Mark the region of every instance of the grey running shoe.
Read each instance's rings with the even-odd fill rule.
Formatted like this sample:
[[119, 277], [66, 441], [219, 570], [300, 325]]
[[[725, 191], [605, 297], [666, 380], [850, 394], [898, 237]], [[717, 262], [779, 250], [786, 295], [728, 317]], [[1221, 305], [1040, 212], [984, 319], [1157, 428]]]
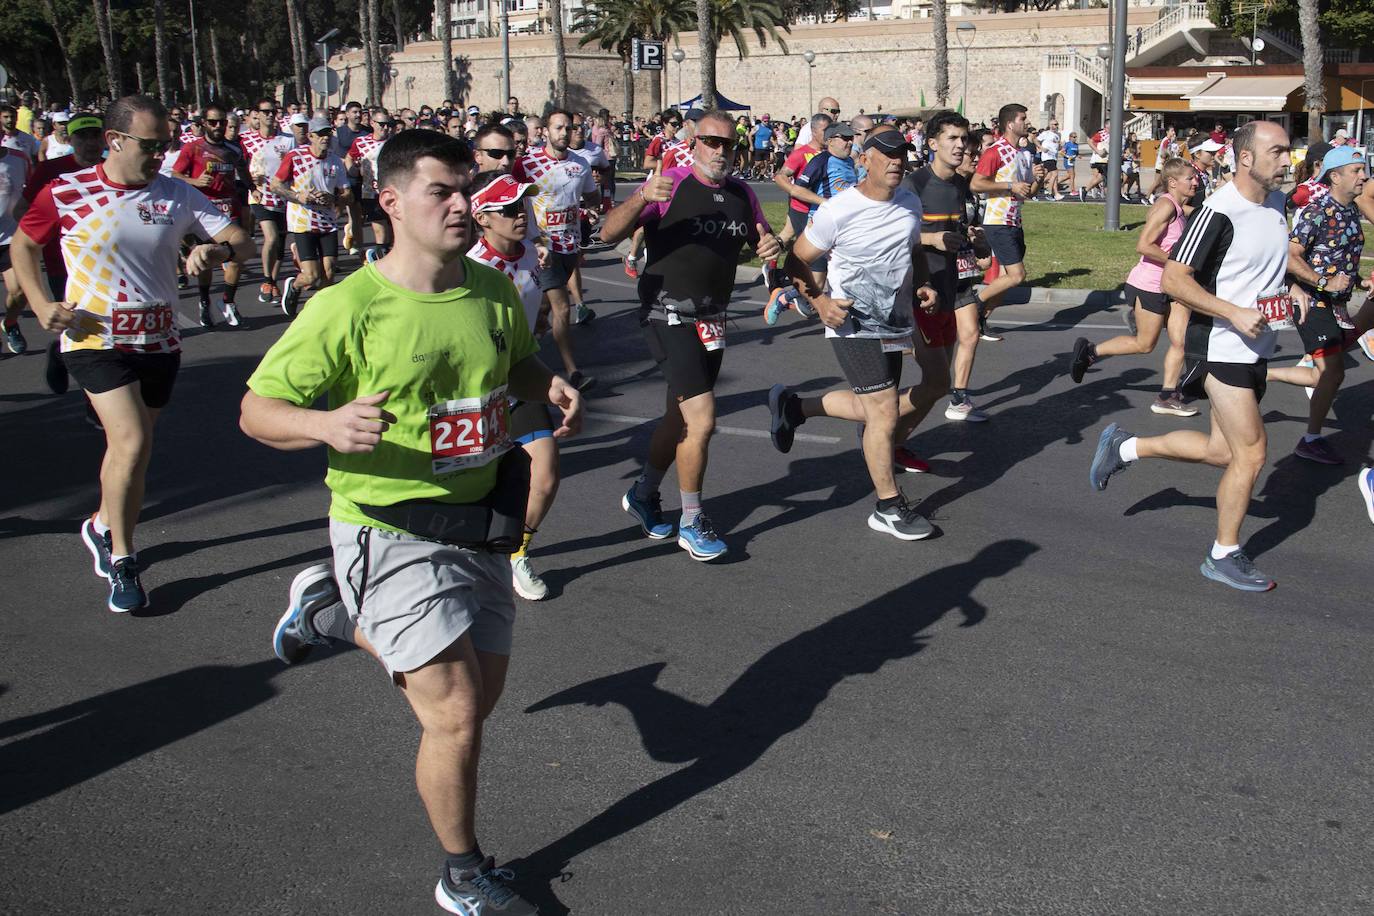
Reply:
[[785, 408], [789, 398], [793, 396], [784, 384], [775, 384], [770, 390], [768, 400], [770, 415], [770, 437], [776, 449], [784, 454], [789, 452], [793, 444], [795, 433], [795, 428], [789, 419]]
[[1128, 466], [1120, 457], [1120, 447], [1123, 442], [1131, 438], [1133, 434], [1121, 428], [1116, 423], [1112, 423], [1102, 431], [1090, 470], [1090, 484], [1095, 491], [1105, 490], [1110, 477]]
[[232, 327], [239, 327], [241, 323], [241, 315], [234, 303], [226, 299], [222, 301], [222, 313], [227, 324]]
[[111, 535], [108, 530], [102, 535], [97, 532], [94, 522], [97, 515], [93, 514], [90, 518], [86, 519], [81, 528], [81, 534], [83, 542], [92, 555], [93, 561], [93, 568], [96, 575], [108, 580], [111, 573]]
[[908, 503], [903, 494], [896, 505], [882, 510], [875, 509], [868, 519], [868, 526], [875, 531], [889, 534], [901, 540], [913, 541], [923, 539], [931, 535], [934, 529], [930, 522], [920, 515], [914, 506]]
[[458, 882], [451, 880], [449, 868], [445, 865], [441, 879], [434, 890], [437, 904], [446, 911], [461, 916], [538, 916], [538, 909], [517, 894], [507, 883], [515, 879], [512, 870], [495, 868], [493, 859], [489, 856], [479, 868], [460, 872]]
[[328, 644], [328, 639], [315, 631], [311, 622], [316, 612], [341, 600], [331, 564], [321, 563], [306, 568], [295, 576], [289, 591], [289, 606], [276, 624], [273, 634], [273, 653], [284, 663], [290, 665], [304, 660], [313, 646]]
[[988, 421], [988, 415], [976, 406], [972, 400], [966, 397], [961, 402], [950, 401], [945, 408], [945, 417], [950, 420], [972, 422], [984, 422]]
[[21, 355], [27, 351], [27, 342], [17, 322], [15, 325], [4, 327], [4, 334], [5, 344], [7, 348], [12, 354]]
[[548, 596], [548, 586], [533, 569], [528, 556], [511, 557], [513, 588], [517, 595], [526, 600], [533, 601], [540, 601]]
[[1163, 393], [1154, 400], [1150, 406], [1151, 411], [1158, 414], [1182, 417], [1192, 417], [1198, 414], [1198, 409], [1186, 403], [1177, 392], [1169, 392], [1167, 395]]
[[573, 305], [572, 323], [575, 325], [581, 325], [586, 324], [594, 320], [596, 316], [596, 312], [580, 302]]
[[1002, 342], [1004, 338], [999, 331], [992, 329], [988, 324], [988, 318], [984, 316], [979, 319], [980, 337], [981, 340], [989, 342]]
[[1320, 437], [1310, 441], [1301, 438], [1294, 450], [1294, 454], [1298, 457], [1324, 465], [1339, 465], [1343, 463], [1343, 459], [1330, 446], [1324, 438]]
[[1264, 592], [1274, 589], [1277, 584], [1275, 580], [1256, 569], [1253, 563], [1242, 550], [1237, 549], [1218, 561], [1209, 554], [1199, 569], [1205, 577], [1239, 590], [1255, 592]]

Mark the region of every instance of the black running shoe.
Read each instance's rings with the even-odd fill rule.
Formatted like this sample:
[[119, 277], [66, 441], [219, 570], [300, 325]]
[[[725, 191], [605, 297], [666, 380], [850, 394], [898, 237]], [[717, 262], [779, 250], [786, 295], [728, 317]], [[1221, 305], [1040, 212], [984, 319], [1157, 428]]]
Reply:
[[1070, 370], [1071, 378], [1075, 384], [1081, 383], [1087, 368], [1092, 364], [1092, 346], [1087, 338], [1080, 337], [1075, 340]]
[[579, 392], [584, 393], [590, 390], [596, 386], [597, 381], [595, 377], [585, 375], [579, 370], [573, 372], [569, 377], [569, 381]]
[[201, 302], [199, 308], [199, 323], [202, 328], [213, 328], [214, 322], [209, 302]]
[[789, 452], [793, 444], [795, 433], [795, 428], [788, 418], [785, 410], [788, 399], [792, 396], [787, 387], [781, 384], [775, 384], [770, 390], [768, 400], [770, 415], [770, 437], [776, 449], [785, 454]]

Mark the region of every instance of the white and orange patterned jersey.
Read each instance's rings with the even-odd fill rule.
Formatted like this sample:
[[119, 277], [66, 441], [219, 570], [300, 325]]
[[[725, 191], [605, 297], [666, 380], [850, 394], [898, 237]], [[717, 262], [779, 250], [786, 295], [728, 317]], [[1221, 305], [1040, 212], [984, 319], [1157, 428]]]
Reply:
[[107, 179], [102, 165], [57, 176], [39, 192], [20, 223], [20, 230], [40, 246], [57, 237], [68, 276], [65, 299], [82, 320], [81, 328], [65, 330], [61, 338], [61, 351], [127, 349], [148, 352], [177, 352], [181, 347], [172, 309], [179, 298], [176, 271], [180, 240], [188, 234], [210, 239], [230, 226], [230, 221], [200, 191], [182, 181], [159, 175], [143, 186], [121, 185]]
[[542, 299], [542, 293], [537, 282], [538, 268], [537, 252], [533, 245], [522, 244], [517, 252], [511, 255], [504, 254], [491, 247], [484, 238], [479, 238], [477, 242], [468, 252], [468, 256], [500, 271], [511, 280], [520, 296], [529, 326], [532, 330], [536, 325]]
[[[254, 181], [250, 196], [250, 203], [255, 203], [276, 211], [284, 211], [286, 203], [282, 198], [260, 187], [257, 182], [261, 178], [270, 179], [280, 166], [281, 156], [295, 147], [294, 138], [288, 134], [277, 134], [271, 137], [264, 137], [258, 130], [252, 130], [240, 137], [240, 142], [249, 165], [249, 172]], [[267, 147], [272, 148], [260, 159], [259, 154]]]
[[[350, 187], [344, 161], [337, 156], [328, 153], [323, 157], [316, 157], [308, 147], [301, 146], [284, 155], [275, 177], [290, 186], [294, 194], [300, 197], [312, 190], [330, 194]], [[287, 231], [298, 233], [326, 233], [336, 231], [343, 222], [334, 208], [300, 204], [288, 200], [287, 213]]]
[[[1000, 135], [981, 155], [977, 165], [977, 173], [993, 180], [1004, 186], [1011, 182], [1030, 182], [1033, 178], [1029, 150], [1019, 150]], [[988, 195], [983, 225], [1021, 226], [1021, 202], [1009, 194]]]
[[594, 173], [584, 162], [572, 156], [559, 160], [549, 155], [544, 148], [531, 150], [516, 162], [511, 173], [517, 181], [534, 183], [539, 193], [533, 197], [535, 214], [540, 228], [550, 240], [552, 251], [561, 254], [577, 253], [580, 246], [580, 205], [583, 194], [599, 193]]
[[386, 140], [367, 134], [356, 138], [348, 151], [348, 157], [358, 168], [361, 179], [361, 196], [370, 199], [378, 197], [377, 176], [377, 159]]

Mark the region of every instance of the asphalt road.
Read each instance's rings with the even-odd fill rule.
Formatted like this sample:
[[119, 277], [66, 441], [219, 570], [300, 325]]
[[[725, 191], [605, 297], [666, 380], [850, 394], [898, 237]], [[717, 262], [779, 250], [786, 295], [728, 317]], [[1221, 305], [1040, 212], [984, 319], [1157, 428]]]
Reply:
[[[576, 333], [586, 368], [602, 377], [586, 432], [564, 448], [564, 486], [533, 554], [555, 597], [521, 607], [509, 686], [486, 733], [479, 818], [483, 847], [516, 869], [519, 887], [549, 914], [1348, 914], [1370, 910], [1371, 802], [1369, 527], [1353, 478], [1371, 443], [1374, 383], [1362, 357], [1335, 406], [1331, 442], [1347, 463], [1330, 469], [1291, 458], [1306, 407], [1303, 391], [1276, 384], [1264, 402], [1271, 451], [1244, 534], [1249, 550], [1282, 584], [1269, 595], [1240, 594], [1204, 580], [1196, 569], [1212, 539], [1214, 469], [1143, 462], [1092, 494], [1086, 472], [1098, 431], [1112, 419], [1144, 434], [1206, 423], [1150, 414], [1161, 356], [1107, 360], [1076, 387], [1065, 376], [1072, 339], [1119, 330], [1115, 312], [1023, 306], [1000, 313], [1007, 340], [980, 348], [973, 392], [993, 420], [977, 427], [931, 418], [912, 442], [935, 470], [900, 481], [940, 528], [932, 540], [903, 544], [866, 528], [871, 496], [851, 424], [813, 420], [787, 457], [767, 442], [766, 389], [779, 380], [816, 392], [839, 382], [838, 368], [816, 325], [763, 326], [754, 290], [741, 293], [721, 380], [706, 506], [731, 547], [724, 563], [695, 564], [672, 542], [644, 541], [618, 503], [636, 473], [664, 388], [637, 333], [628, 284], [612, 254], [593, 254], [587, 282], [598, 320]], [[323, 454], [270, 452], [239, 433], [236, 407], [253, 364], [285, 326], [245, 289], [245, 328], [187, 333], [181, 381], [159, 427], [140, 539], [153, 605], [144, 615], [112, 616], [76, 530], [95, 505], [102, 440], [84, 421], [80, 394], [50, 397], [41, 382], [43, 333], [26, 317], [33, 355], [0, 359], [0, 420], [10, 483], [0, 496], [0, 557], [8, 598], [0, 615], [0, 912], [11, 914], [431, 914], [439, 854], [412, 784], [417, 728], [401, 696], [360, 651], [323, 651], [291, 670], [272, 658], [268, 639], [296, 570], [327, 555]]]

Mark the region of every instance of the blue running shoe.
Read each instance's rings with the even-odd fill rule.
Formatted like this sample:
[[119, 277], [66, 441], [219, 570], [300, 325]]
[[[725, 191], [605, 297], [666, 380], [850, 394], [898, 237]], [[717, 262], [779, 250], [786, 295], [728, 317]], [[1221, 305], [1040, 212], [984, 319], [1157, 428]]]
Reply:
[[288, 608], [278, 621], [273, 632], [273, 653], [284, 663], [290, 665], [304, 660], [313, 646], [327, 644], [329, 640], [314, 629], [312, 622], [315, 612], [341, 601], [331, 564], [321, 563], [306, 568], [296, 575], [290, 587]]
[[149, 601], [139, 578], [139, 569], [136, 557], [128, 555], [111, 564], [109, 579], [110, 585], [109, 610], [116, 613], [125, 613], [148, 606]]
[[1213, 558], [1209, 553], [1200, 570], [1205, 577], [1239, 590], [1255, 592], [1264, 592], [1274, 589], [1277, 584], [1272, 578], [1256, 569], [1253, 563], [1242, 550], [1237, 549], [1220, 560]]
[[768, 326], [775, 325], [783, 313], [790, 307], [794, 306], [796, 300], [801, 298], [794, 287], [783, 287], [773, 291], [764, 310], [764, 320]]
[[103, 535], [98, 534], [95, 528], [94, 522], [96, 515], [94, 514], [83, 523], [81, 530], [82, 540], [92, 555], [94, 571], [96, 575], [108, 580], [110, 576], [111, 567], [110, 558], [112, 549], [111, 544], [111, 536], [108, 531]]
[[1357, 476], [1357, 483], [1362, 496], [1362, 501], [1372, 523], [1374, 523], [1374, 468], [1364, 467]]
[[660, 497], [657, 492], [643, 501], [635, 495], [635, 488], [633, 484], [622, 499], [622, 509], [636, 516], [645, 535], [652, 539], [666, 539], [673, 534], [673, 525], [664, 521], [662, 517]]
[[381, 258], [385, 254], [385, 250], [380, 246], [375, 245], [368, 248], [365, 253], [365, 259], [368, 264], [374, 263]]
[[463, 916], [538, 916], [538, 909], [514, 891], [511, 884], [516, 875], [509, 869], [495, 867], [493, 858], [488, 857], [480, 866], [456, 873], [445, 865], [435, 891], [436, 902], [445, 911]]
[[680, 525], [678, 545], [686, 550], [693, 559], [705, 562], [717, 559], [727, 553], [727, 546], [716, 534], [710, 521], [703, 512], [693, 525]]
[[801, 316], [807, 319], [814, 319], [817, 315], [817, 313], [808, 300], [798, 292], [793, 301], [793, 305]]
[[1110, 476], [1129, 466], [1120, 457], [1120, 445], [1134, 435], [1112, 423], [1104, 429], [1100, 436], [1099, 441], [1090, 470], [1090, 484], [1095, 491], [1105, 491]]

